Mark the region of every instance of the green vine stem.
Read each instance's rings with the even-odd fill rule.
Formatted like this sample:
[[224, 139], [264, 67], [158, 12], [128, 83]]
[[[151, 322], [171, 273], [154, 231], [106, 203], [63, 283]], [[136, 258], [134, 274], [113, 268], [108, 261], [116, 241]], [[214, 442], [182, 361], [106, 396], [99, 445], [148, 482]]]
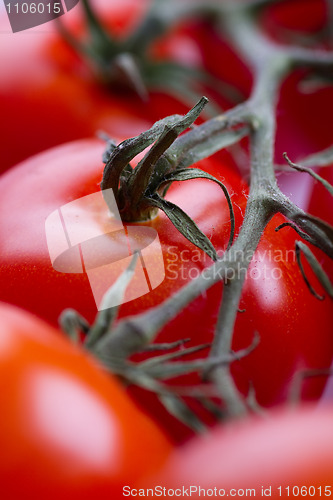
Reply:
[[[247, 269], [265, 228], [272, 217], [278, 213], [283, 214], [301, 238], [319, 247], [333, 259], [333, 228], [324, 222], [306, 213], [290, 201], [280, 190], [276, 182], [274, 159], [275, 127], [275, 110], [281, 82], [296, 66], [310, 66], [315, 68], [333, 68], [333, 53], [329, 52], [277, 45], [266, 39], [255, 24], [253, 11], [273, 2], [266, 0], [254, 0], [250, 2], [213, 2], [220, 15], [221, 29], [227, 32], [233, 45], [252, 68], [256, 80], [250, 98], [229, 111], [198, 126], [177, 138], [163, 153], [163, 157], [155, 160], [155, 168], [158, 172], [163, 162], [168, 161], [176, 171], [212, 154], [228, 145], [236, 142], [246, 135], [249, 137], [251, 167], [250, 191], [243, 224], [237, 238], [223, 256], [197, 277], [159, 306], [141, 314], [123, 319], [97, 340], [93, 347], [94, 352], [113, 370], [117, 364], [123, 376], [126, 370], [119, 360], [123, 360], [152, 342], [161, 328], [206, 289], [221, 280], [225, 283], [214, 339], [207, 362], [199, 364], [205, 377], [211, 381], [224, 403], [229, 417], [245, 416], [250, 407], [255, 407], [255, 401], [246, 401], [237, 389], [230, 372], [230, 358], [235, 320], [239, 309], [239, 302]], [[297, 251], [305, 254], [322, 284], [332, 297], [332, 286], [324, 272], [316, 263], [313, 256], [304, 243], [297, 241]], [[319, 161], [322, 165], [332, 162], [332, 150], [328, 149], [307, 159], [308, 167]], [[166, 394], [170, 404], [170, 395], [164, 387], [154, 385], [145, 371], [145, 384], [159, 392]], [[177, 402], [175, 412], [186, 414]], [[199, 424], [195, 422], [191, 427], [198, 428]], [[291, 167], [296, 166], [287, 158]], [[119, 353], [117, 362], [114, 354]], [[283, 225], [276, 230], [282, 230]]]

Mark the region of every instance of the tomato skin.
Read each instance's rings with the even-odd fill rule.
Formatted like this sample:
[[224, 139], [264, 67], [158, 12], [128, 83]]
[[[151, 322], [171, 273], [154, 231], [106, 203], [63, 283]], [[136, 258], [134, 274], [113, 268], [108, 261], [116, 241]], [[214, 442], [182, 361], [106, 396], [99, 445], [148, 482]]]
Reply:
[[1, 452], [0, 460], [1, 496], [9, 500], [19, 498], [88, 499], [95, 495], [100, 499], [121, 498], [121, 488], [132, 478], [136, 480], [145, 474], [150, 468], [157, 471], [171, 450], [171, 445], [159, 429], [137, 409], [115, 379], [106, 375], [98, 364], [79, 348], [73, 346], [55, 330], [35, 317], [8, 304], [0, 304], [1, 324], [0, 342], [1, 406], [0, 432]]
[[[293, 487], [315, 487], [314, 498], [324, 496], [332, 488], [333, 432], [332, 422], [333, 412], [332, 406], [314, 409], [306, 406], [293, 410], [281, 410], [273, 412], [264, 419], [249, 419], [242, 422], [236, 422], [217, 428], [203, 438], [196, 438], [172, 455], [162, 474], [149, 481], [149, 486], [162, 485], [168, 489], [195, 486], [207, 489], [226, 490], [225, 496], [245, 496], [244, 492], [237, 495], [233, 489], [256, 489], [256, 496], [262, 496], [262, 487], [271, 489], [270, 498], [281, 498], [279, 487], [282, 486], [282, 497], [287, 497], [287, 487], [291, 488], [288, 496], [292, 496]], [[192, 498], [199, 498], [199, 490], [192, 492]], [[138, 488], [147, 487], [141, 483]]]

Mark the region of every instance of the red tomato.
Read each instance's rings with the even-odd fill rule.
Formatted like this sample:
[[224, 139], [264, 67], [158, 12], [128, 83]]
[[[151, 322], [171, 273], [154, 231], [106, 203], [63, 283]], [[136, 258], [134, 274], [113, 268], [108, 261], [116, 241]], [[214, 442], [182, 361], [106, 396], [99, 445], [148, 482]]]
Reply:
[[207, 496], [262, 497], [279, 498], [296, 497], [319, 498], [332, 496], [333, 425], [333, 407], [326, 407], [314, 409], [310, 407], [302, 407], [297, 409], [280, 411], [270, 414], [266, 420], [251, 419], [215, 429], [211, 434], [194, 440], [175, 452], [170, 458], [164, 472], [144, 485], [141, 483], [137, 488], [166, 487], [166, 494], [169, 489], [183, 488], [189, 492], [192, 486], [191, 497], [202, 498], [205, 490]]
[[[331, 145], [331, 140], [329, 116], [332, 112], [332, 88], [319, 79], [317, 73], [303, 68], [295, 71], [285, 79], [282, 85], [276, 114], [277, 128], [275, 154], [275, 160], [277, 164], [285, 164], [282, 154], [286, 151], [290, 158], [296, 162]], [[286, 2], [277, 2], [266, 6], [262, 11], [259, 19], [261, 28], [276, 42], [286, 47], [290, 44], [295, 46], [300, 45], [317, 48], [326, 45], [329, 33], [328, 26], [328, 4], [323, 0], [290, 0]], [[279, 174], [278, 178], [281, 189], [299, 206], [305, 210], [309, 210], [309, 204], [313, 183], [310, 177], [296, 173]]]
[[[193, 31], [199, 42], [199, 46], [201, 50], [203, 64], [209, 74], [213, 75], [222, 85], [226, 84], [229, 86], [224, 90], [229, 97], [231, 102], [236, 102], [249, 97], [253, 82], [253, 76], [250, 70], [241, 57], [235, 50], [221, 29], [217, 30], [210, 24], [199, 20], [193, 27]], [[215, 86], [218, 87], [218, 82]], [[226, 106], [227, 103], [222, 103]]]
[[206, 72], [207, 83], [212, 76], [211, 85], [207, 85], [207, 95], [224, 110], [240, 102], [249, 97], [253, 81], [253, 77], [249, 69], [220, 30], [216, 30], [212, 23], [198, 17], [193, 19], [189, 19], [170, 30], [154, 44], [150, 52], [154, 58], [174, 60], [185, 66], [200, 69], [204, 68]]
[[[29, 159], [4, 174], [0, 181], [0, 192], [4, 195], [0, 203], [0, 211], [4, 219], [1, 231], [0, 273], [7, 285], [1, 288], [8, 300], [34, 312], [55, 324], [62, 310], [67, 307], [77, 309], [91, 322], [95, 317], [97, 310], [86, 274], [61, 273], [52, 269], [45, 233], [45, 221], [51, 213], [69, 202], [100, 190], [99, 184], [102, 178], [103, 165], [101, 159], [105, 145], [100, 141], [94, 139], [74, 142], [55, 148]], [[140, 311], [160, 302], [195, 276], [211, 261], [178, 232], [162, 212], [149, 223], [158, 233], [163, 250], [167, 276], [162, 285], [134, 302], [123, 306], [123, 315]], [[209, 236], [218, 249], [225, 248], [229, 237], [230, 225], [228, 207], [221, 189], [213, 183], [206, 180], [199, 179], [191, 181], [175, 183], [168, 192], [168, 199], [182, 207], [198, 224], [203, 232]], [[233, 197], [238, 228], [241, 222], [246, 198], [246, 186], [230, 167], [213, 159], [200, 162], [198, 166], [224, 180]], [[215, 320], [211, 312], [215, 310], [218, 299], [212, 292], [212, 304], [202, 297], [192, 309], [207, 310], [208, 329], [212, 331]], [[109, 216], [106, 209], [97, 224], [104, 225]], [[192, 333], [199, 342], [201, 335], [197, 329]], [[221, 214], [220, 221], [216, 214], [217, 204]], [[88, 213], [81, 219], [84, 226]], [[193, 201], [200, 196], [200, 203]], [[73, 288], [66, 286], [70, 282]], [[21, 272], [23, 265], [25, 273]]]
[[[312, 75], [303, 70], [299, 70], [288, 77], [282, 85], [277, 114], [277, 130], [275, 158], [277, 164], [286, 164], [282, 156], [285, 151], [291, 160], [302, 165], [302, 160], [308, 156], [329, 148], [332, 144], [329, 116], [333, 113], [333, 88], [320, 80], [311, 82]], [[332, 197], [322, 185], [306, 173], [290, 172], [278, 175], [278, 181], [281, 188], [297, 205], [312, 214], [326, 221], [332, 225], [333, 221], [332, 215], [333, 211]], [[326, 260], [321, 252], [315, 252], [322, 265], [329, 274], [333, 277], [333, 270], [332, 261]], [[325, 167], [318, 172], [333, 185], [332, 167]]]
[[[76, 309], [91, 322], [97, 312], [87, 274], [62, 273], [52, 268], [45, 235], [45, 220], [55, 210], [81, 197], [98, 191], [102, 168], [100, 157], [104, 147], [99, 141], [89, 140], [71, 143], [54, 149], [30, 159], [5, 174], [0, 181], [0, 276], [1, 282], [0, 299], [17, 304], [40, 315], [54, 324], [62, 310], [68, 307]], [[333, 349], [332, 329], [333, 313], [329, 298], [321, 302], [311, 295], [304, 282], [295, 259], [294, 248], [297, 234], [288, 227], [276, 233], [275, 228], [285, 220], [277, 215], [267, 227], [249, 270], [240, 306], [245, 312], [238, 313], [233, 344], [234, 350], [247, 347], [252, 343], [256, 331], [260, 336], [260, 344], [249, 356], [233, 363], [232, 369], [238, 386], [245, 395], [253, 382], [258, 402], [263, 405], [276, 404], [286, 399], [294, 373], [304, 368], [322, 368], [330, 366]], [[155, 229], [160, 237], [166, 273], [164, 281], [153, 290], [138, 298], [123, 304], [120, 310], [120, 317], [136, 314], [160, 303], [197, 275], [210, 263], [206, 256], [179, 234], [161, 211], [156, 218], [145, 224]], [[201, 179], [173, 184], [166, 197], [189, 213], [219, 251], [225, 249], [229, 234], [230, 224], [227, 204], [218, 185]], [[212, 341], [223, 285], [217, 284], [195, 300], [164, 328], [157, 337], [159, 342], [170, 342], [190, 336], [190, 346]], [[223, 162], [214, 158], [201, 162], [198, 166], [225, 181], [233, 200], [237, 233], [242, 222], [247, 195], [247, 187], [228, 165], [228, 158], [225, 152]], [[78, 212], [79, 229], [94, 228], [102, 232], [109, 218], [108, 211], [104, 208], [93, 211]], [[325, 379], [315, 379], [304, 384], [302, 396], [305, 400], [319, 397], [325, 384]], [[184, 430], [174, 423], [168, 428], [176, 439], [184, 439]], [[149, 402], [148, 409], [154, 412], [158, 406]], [[309, 273], [311, 280], [320, 292], [321, 288]], [[186, 381], [197, 381], [197, 377], [188, 377]], [[168, 417], [159, 415], [159, 419], [169, 421]], [[120, 274], [123, 265], [118, 260]], [[184, 379], [177, 379], [176, 383], [183, 383]]]
[[300, 34], [305, 35], [316, 34], [325, 28], [327, 20], [327, 3], [323, 0], [290, 0], [287, 2], [280, 2], [270, 5], [263, 11], [262, 18], [263, 25], [267, 30], [271, 36], [281, 42], [285, 42]]
[[310, 84], [309, 79], [306, 85], [306, 79], [312, 75], [303, 70], [299, 70], [291, 74], [284, 82], [281, 89], [280, 100], [278, 105], [277, 114], [276, 162], [280, 164], [284, 162], [282, 155], [285, 151], [293, 161], [297, 161], [309, 155], [317, 152], [330, 146], [332, 142], [330, 131], [329, 115], [333, 112], [333, 88], [324, 84], [317, 86]]
[[[1, 171], [29, 156], [47, 148], [70, 140], [94, 135], [100, 129], [122, 136], [123, 130], [130, 128], [135, 135], [147, 126], [147, 121], [140, 117], [140, 102], [130, 96], [125, 99], [99, 87], [80, 60], [61, 38], [56, 29], [56, 24], [52, 22], [45, 25], [43, 31], [39, 28], [20, 33], [3, 33], [0, 49], [0, 66], [7, 69], [1, 73], [0, 84], [0, 98], [2, 117], [0, 154], [2, 159], [1, 164]], [[123, 5], [126, 12], [134, 11], [139, 2], [131, 1]], [[78, 7], [67, 14], [63, 18], [76, 19]], [[8, 28], [4, 16], [1, 20], [2, 29]], [[114, 5], [115, 15], [117, 10]]]
[[9, 305], [1, 304], [0, 365], [1, 389], [0, 393], [1, 411], [0, 439], [1, 445], [0, 463], [1, 497], [10, 500], [21, 498], [76, 499], [90, 499], [94, 497], [101, 499], [120, 498], [123, 485], [140, 478], [149, 471], [157, 471], [164, 462], [171, 449], [170, 444], [158, 428], [138, 410], [115, 380], [103, 373], [99, 366], [79, 348], [73, 346], [54, 329], [33, 316]]
[[[320, 301], [313, 296], [306, 286], [298, 266], [295, 255], [295, 242], [300, 237], [290, 228], [285, 228], [276, 234], [275, 228], [286, 220], [280, 215], [276, 215], [268, 225], [250, 266], [240, 305], [246, 311], [238, 315], [235, 332], [240, 331], [241, 335], [235, 335], [234, 348], [238, 349], [250, 344], [253, 332], [257, 331], [260, 336], [260, 345], [239, 363], [234, 363], [233, 367], [235, 371], [240, 370], [247, 381], [252, 381], [260, 404], [268, 406], [284, 401], [288, 398], [293, 375], [299, 371], [309, 368], [329, 367], [332, 359], [333, 345], [329, 332], [332, 331], [333, 321], [332, 300], [323, 291], [312, 271], [302, 259], [308, 278], [318, 293], [326, 295], [324, 300]], [[326, 382], [326, 377], [305, 380], [302, 387], [302, 398], [307, 400], [317, 398]], [[329, 259], [322, 254], [325, 263], [330, 263]], [[321, 337], [319, 341], [318, 333]]]
[[[1, 72], [0, 83], [0, 103], [2, 119], [0, 153], [1, 161], [0, 172], [28, 157], [47, 148], [72, 140], [94, 136], [100, 129], [112, 135], [124, 138], [135, 135], [148, 128], [155, 121], [169, 114], [171, 107], [177, 113], [184, 114], [188, 109], [188, 101], [184, 104], [172, 97], [155, 89], [149, 95], [147, 103], [132, 92], [126, 92], [123, 87], [113, 90], [102, 84], [90, 66], [79, 57], [64, 41], [57, 30], [56, 22], [21, 33], [8, 33], [8, 21], [3, 17], [0, 21], [0, 26], [2, 42], [0, 48], [0, 67], [7, 70]], [[116, 0], [95, 0], [92, 4], [112, 34], [119, 38], [129, 33], [144, 15], [150, 2], [139, 0], [127, 0], [120, 3]], [[70, 31], [81, 31], [79, 6], [61, 18]], [[195, 41], [185, 36], [183, 60], [187, 58], [189, 51], [188, 44], [195, 48]]]
[[[322, 82], [310, 82], [313, 75], [303, 70], [298, 70], [288, 76], [282, 85], [276, 114], [277, 128], [275, 151], [275, 160], [277, 165], [287, 165], [282, 154], [286, 152], [291, 160], [302, 165], [302, 160], [306, 157], [327, 148], [331, 145], [331, 139], [329, 117], [333, 110], [333, 89]], [[296, 172], [281, 173], [277, 174], [280, 188], [299, 206], [309, 212], [309, 205], [314, 183], [309, 175]]]

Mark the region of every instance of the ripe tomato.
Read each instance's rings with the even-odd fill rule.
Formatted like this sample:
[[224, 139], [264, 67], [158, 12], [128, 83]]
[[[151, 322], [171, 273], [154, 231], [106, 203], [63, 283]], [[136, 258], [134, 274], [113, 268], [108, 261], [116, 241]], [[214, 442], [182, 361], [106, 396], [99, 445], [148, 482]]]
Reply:
[[[265, 420], [251, 419], [215, 429], [210, 435], [195, 439], [171, 455], [169, 461], [162, 474], [149, 481], [149, 487], [160, 486], [170, 489], [181, 488], [192, 489], [191, 496], [197, 498], [204, 496], [204, 489], [209, 496], [213, 496], [214, 487], [217, 492], [216, 496], [264, 496], [263, 489], [270, 498], [285, 498], [295, 496], [313, 497], [318, 498], [332, 495], [333, 430], [332, 423], [333, 407], [324, 407], [316, 410], [311, 407], [301, 407], [292, 411], [280, 410], [270, 415]], [[141, 483], [139, 488], [148, 486]], [[199, 487], [203, 489], [199, 495]]]
[[[1, 164], [1, 171], [29, 156], [49, 147], [74, 139], [91, 136], [101, 129], [113, 134], [116, 128], [119, 135], [133, 123], [134, 135], [147, 125], [147, 121], [140, 119], [140, 102], [129, 96], [124, 99], [99, 87], [80, 60], [62, 39], [56, 29], [56, 24], [52, 22], [45, 25], [43, 30], [37, 28], [22, 33], [1, 33], [2, 41], [0, 49], [0, 66], [7, 69], [1, 72], [0, 85], [0, 98], [2, 117], [0, 154], [2, 159]], [[135, 6], [138, 2], [133, 1], [125, 6], [126, 12], [135, 11]], [[77, 19], [76, 8], [63, 18]], [[2, 30], [8, 29], [4, 15], [0, 21]], [[115, 24], [117, 24], [117, 9], [115, 9]]]
[[90, 499], [95, 496], [102, 499], [121, 498], [121, 487], [129, 481], [137, 480], [149, 471], [158, 470], [170, 452], [171, 446], [160, 430], [134, 406], [115, 379], [106, 376], [98, 365], [80, 349], [73, 346], [54, 329], [31, 315], [9, 305], [1, 304], [0, 365], [1, 385], [0, 398], [1, 404], [0, 431], [1, 453], [0, 459], [1, 497], [10, 500], [21, 498], [76, 499]]
[[[281, 88], [276, 116], [277, 130], [275, 148], [275, 160], [277, 164], [286, 164], [282, 156], [285, 151], [294, 162], [300, 161], [308, 155], [330, 146], [331, 140], [329, 117], [332, 112], [332, 90], [325, 80], [307, 68], [296, 70], [285, 79]], [[262, 10], [260, 17], [260, 26], [273, 41], [284, 46], [293, 45], [319, 48], [326, 47], [329, 36], [328, 4], [323, 0], [290, 0], [290, 1], [273, 3]], [[293, 173], [279, 173], [278, 181], [281, 188], [296, 204], [305, 210], [309, 210], [309, 204], [313, 183], [312, 179], [305, 174]]]
[[[86, 274], [58, 272], [52, 268], [45, 235], [45, 221], [52, 212], [68, 203], [98, 190], [102, 174], [101, 154], [104, 147], [97, 139], [70, 143], [32, 158], [7, 172], [0, 181], [0, 277], [1, 281], [0, 298], [34, 312], [55, 324], [63, 308], [72, 307], [92, 322], [97, 311], [90, 285]], [[294, 246], [297, 236], [292, 229], [286, 228], [276, 233], [275, 228], [284, 221], [283, 216], [275, 216], [267, 227], [249, 270], [240, 305], [246, 311], [238, 313], [234, 336], [233, 349], [247, 348], [252, 342], [256, 331], [260, 336], [260, 344], [249, 356], [233, 363], [232, 369], [237, 385], [246, 395], [252, 382], [259, 404], [272, 405], [286, 400], [294, 372], [307, 368], [322, 368], [330, 366], [333, 349], [332, 329], [333, 313], [329, 298], [321, 302], [311, 295], [304, 282], [295, 260]], [[144, 225], [153, 227], [159, 235], [164, 261], [166, 276], [161, 284], [145, 295], [123, 304], [120, 309], [120, 317], [136, 314], [160, 303], [197, 275], [210, 263], [210, 259], [180, 235], [163, 213], [159, 212], [157, 217]], [[189, 182], [175, 183], [168, 192], [167, 198], [191, 215], [219, 251], [225, 249], [229, 235], [230, 221], [227, 204], [218, 186], [206, 180], [199, 179]], [[170, 342], [190, 336], [190, 346], [212, 341], [223, 285], [219, 283], [200, 296], [162, 329], [157, 338], [158, 342]], [[236, 219], [236, 233], [242, 223], [247, 195], [247, 187], [228, 165], [228, 156], [224, 153], [223, 160], [214, 158], [200, 162], [198, 166], [224, 181], [232, 196]], [[92, 227], [102, 232], [110, 217], [105, 207], [91, 212], [77, 212], [80, 230]], [[325, 379], [315, 379], [303, 384], [302, 398], [311, 399], [319, 397], [325, 384]], [[174, 423], [168, 428], [176, 439], [184, 439], [184, 430]], [[146, 403], [152, 412], [159, 412], [157, 404]], [[187, 377], [186, 382], [198, 381], [197, 377]], [[118, 275], [124, 267], [119, 259]], [[165, 414], [158, 419], [170, 421]], [[184, 379], [178, 378], [175, 383], [184, 383]], [[314, 282], [319, 293], [321, 287]]]
[[[51, 263], [45, 233], [45, 221], [51, 213], [69, 202], [100, 190], [103, 167], [101, 159], [105, 146], [101, 141], [92, 139], [68, 143], [31, 158], [5, 173], [0, 180], [0, 192], [4, 195], [0, 203], [0, 212], [3, 219], [1, 239], [0, 274], [6, 285], [1, 288], [7, 300], [34, 312], [56, 325], [61, 311], [67, 307], [75, 308], [92, 323], [97, 311], [90, 285], [85, 274], [62, 273], [54, 270]], [[162, 285], [129, 305], [124, 303], [122, 315], [140, 311], [160, 302], [185, 283], [196, 276], [211, 260], [191, 244], [175, 229], [162, 212], [157, 217], [147, 224], [156, 229], [162, 246], [167, 276]], [[230, 229], [229, 211], [221, 189], [213, 183], [201, 178], [190, 182], [176, 182], [168, 191], [168, 199], [179, 205], [194, 218], [202, 230], [210, 237], [217, 248], [226, 248]], [[220, 165], [215, 159], [201, 161], [197, 166], [224, 179], [233, 197], [235, 206], [236, 226], [240, 227], [246, 196], [246, 186], [227, 164]], [[215, 318], [211, 318], [215, 306], [202, 298], [193, 309], [207, 310], [207, 327], [212, 331]], [[97, 222], [101, 227], [110, 216], [106, 210]], [[84, 228], [88, 214], [83, 212], [84, 216], [80, 219]], [[201, 335], [198, 330], [192, 334], [200, 342]], [[200, 203], [192, 203], [199, 195], [202, 199]], [[222, 217], [217, 216], [217, 203]], [[68, 282], [74, 287], [68, 288]]]
[[290, 0], [287, 2], [283, 2], [270, 5], [263, 12], [261, 20], [265, 28], [272, 37], [278, 41], [285, 43], [288, 40], [292, 40], [299, 34], [308, 36], [312, 34], [317, 35], [320, 31], [325, 29], [328, 15], [328, 8], [327, 3], [323, 0]]
[[[2, 120], [0, 130], [1, 139], [0, 148], [1, 165], [0, 172], [28, 157], [47, 148], [72, 140], [94, 136], [98, 130], [103, 130], [113, 136], [124, 138], [135, 135], [148, 128], [152, 123], [169, 114], [171, 106], [175, 113], [184, 114], [189, 107], [172, 96], [155, 88], [150, 93], [146, 103], [133, 92], [127, 92], [120, 86], [115, 90], [103, 84], [89, 65], [85, 62], [72, 50], [59, 33], [55, 22], [20, 33], [8, 33], [8, 22], [4, 16], [0, 20], [1, 39], [0, 54], [0, 67], [7, 69], [1, 72], [0, 83], [0, 103]], [[110, 32], [118, 38], [128, 34], [146, 13], [150, 1], [134, 0], [127, 0], [120, 3], [116, 0], [96, 0], [91, 2]], [[79, 5], [61, 18], [69, 30], [76, 33], [83, 31]], [[186, 61], [189, 52], [199, 51], [194, 40], [184, 34], [183, 39], [184, 52], [182, 59]], [[170, 50], [166, 49], [170, 59], [172, 55]]]
[[[330, 131], [329, 117], [333, 110], [333, 88], [323, 81], [311, 82], [311, 75], [303, 70], [298, 70], [288, 77], [282, 86], [277, 117], [276, 164], [285, 164], [283, 157], [283, 152], [287, 152], [288, 156], [293, 161], [302, 165], [303, 159], [330, 147], [332, 142]], [[322, 185], [306, 173], [290, 172], [279, 174], [278, 179], [281, 189], [299, 206], [310, 213], [333, 225], [332, 212], [332, 197]], [[329, 275], [333, 277], [333, 270], [332, 261], [326, 260], [320, 251], [315, 251], [317, 257]], [[318, 173], [332, 184], [333, 180], [332, 167], [324, 167]]]
[[[333, 319], [332, 300], [323, 291], [310, 267], [302, 260], [307, 276], [317, 292], [325, 296], [324, 300], [320, 301], [311, 295], [305, 284], [297, 263], [295, 253], [295, 241], [299, 239], [293, 229], [287, 227], [276, 234], [275, 228], [286, 220], [279, 213], [272, 220], [267, 227], [249, 268], [248, 277], [244, 287], [240, 307], [246, 311], [237, 315], [236, 330], [242, 332], [240, 336], [235, 335], [234, 346], [238, 349], [250, 344], [253, 332], [257, 331], [260, 336], [260, 346], [239, 363], [233, 363], [234, 371], [241, 370], [243, 375], [238, 374], [239, 378], [245, 377], [247, 384], [252, 381], [260, 404], [268, 406], [285, 401], [288, 397], [294, 373], [309, 368], [329, 367], [332, 359], [333, 347], [328, 331], [332, 331]], [[317, 398], [326, 382], [326, 377], [304, 380], [302, 387], [302, 398], [308, 400]], [[329, 259], [322, 254], [325, 263], [330, 263]], [[320, 341], [317, 332], [321, 337]]]

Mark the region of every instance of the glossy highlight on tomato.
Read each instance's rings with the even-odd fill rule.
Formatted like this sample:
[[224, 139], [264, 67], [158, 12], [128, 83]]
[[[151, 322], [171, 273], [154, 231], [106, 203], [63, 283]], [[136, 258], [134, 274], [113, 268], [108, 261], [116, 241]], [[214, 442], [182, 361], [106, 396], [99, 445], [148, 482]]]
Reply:
[[150, 471], [158, 471], [171, 451], [171, 445], [164, 435], [149, 418], [142, 414], [129, 398], [117, 380], [106, 374], [101, 366], [80, 348], [74, 346], [56, 330], [32, 315], [7, 304], [1, 304], [0, 361], [0, 390], [1, 413], [0, 440], [1, 444], [0, 465], [1, 496], [7, 500], [22, 498], [40, 498], [72, 500], [99, 498], [104, 500], [122, 498], [122, 487], [129, 481], [136, 481]]

